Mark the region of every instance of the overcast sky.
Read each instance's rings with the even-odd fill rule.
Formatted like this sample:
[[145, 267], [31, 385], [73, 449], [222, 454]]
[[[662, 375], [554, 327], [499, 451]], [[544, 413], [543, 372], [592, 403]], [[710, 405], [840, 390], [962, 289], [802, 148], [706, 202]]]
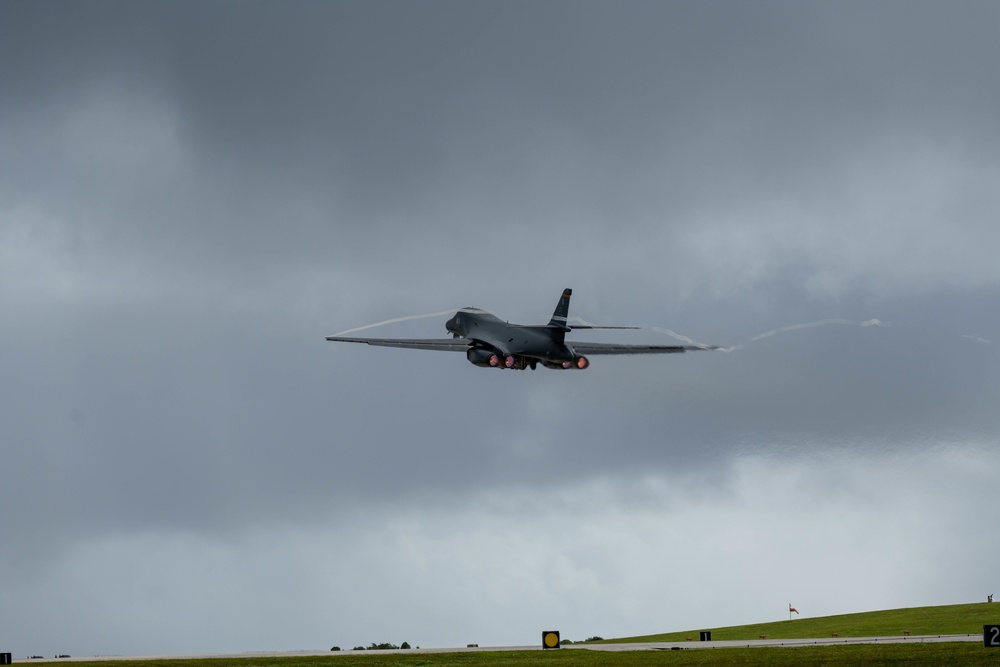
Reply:
[[[0, 648], [17, 656], [172, 653], [312, 649], [384, 642], [429, 646], [533, 644], [550, 628], [571, 639], [632, 635], [782, 619], [790, 602], [805, 616], [983, 600], [1000, 589], [997, 564], [1000, 301], [1000, 6], [993, 2], [144, 2], [6, 1], [0, 9]], [[643, 325], [642, 331], [576, 332], [575, 339], [673, 343], [668, 331], [729, 350], [649, 357], [595, 357], [587, 371], [477, 369], [460, 355], [327, 343], [323, 336], [385, 320], [475, 305], [520, 323], [547, 322], [563, 287], [575, 289], [570, 314], [595, 323]], [[369, 329], [371, 336], [446, 336], [442, 315]]]

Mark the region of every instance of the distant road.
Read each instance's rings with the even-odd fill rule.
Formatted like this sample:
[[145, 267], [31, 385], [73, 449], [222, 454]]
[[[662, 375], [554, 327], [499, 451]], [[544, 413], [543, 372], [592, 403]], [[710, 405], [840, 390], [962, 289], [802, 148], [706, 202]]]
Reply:
[[[707, 641], [582, 644], [566, 644], [558, 650], [587, 650], [617, 652], [624, 651], [677, 650], [726, 648], [824, 646], [867, 644], [937, 643], [946, 642], [982, 642], [983, 634], [947, 635], [822, 638]], [[248, 652], [244, 653], [139, 656], [104, 656], [31, 659], [13, 657], [13, 663], [87, 662], [108, 661], [174, 660], [217, 658], [263, 658], [337, 656], [372, 654], [427, 654], [460, 652], [525, 651], [543, 650], [540, 645], [523, 646], [432, 648], [420, 648], [370, 651], [366, 650], [267, 652]]]

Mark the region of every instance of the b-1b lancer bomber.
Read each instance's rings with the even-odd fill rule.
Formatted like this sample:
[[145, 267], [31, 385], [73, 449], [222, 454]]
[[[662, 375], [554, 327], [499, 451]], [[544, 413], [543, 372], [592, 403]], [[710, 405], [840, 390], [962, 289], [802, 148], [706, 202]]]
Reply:
[[678, 353], [693, 350], [719, 349], [714, 346], [688, 345], [638, 345], [565, 341], [566, 334], [574, 329], [632, 329], [637, 327], [618, 326], [568, 325], [567, 318], [572, 290], [567, 287], [562, 294], [550, 321], [543, 325], [520, 325], [504, 322], [489, 312], [476, 308], [462, 308], [445, 324], [453, 338], [429, 339], [399, 339], [328, 336], [326, 340], [369, 344], [379, 346], [429, 350], [466, 352], [467, 360], [476, 366], [522, 370], [528, 368], [534, 370], [539, 363], [550, 369], [586, 369], [590, 364], [587, 355], [651, 354]]

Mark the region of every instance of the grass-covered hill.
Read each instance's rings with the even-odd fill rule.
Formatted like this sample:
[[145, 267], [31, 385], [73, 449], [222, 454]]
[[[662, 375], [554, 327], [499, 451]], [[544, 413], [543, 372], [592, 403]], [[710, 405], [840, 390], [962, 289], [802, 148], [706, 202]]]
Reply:
[[718, 628], [700, 628], [689, 631], [604, 640], [608, 642], [674, 642], [689, 639], [698, 640], [700, 630], [711, 630], [713, 640], [753, 640], [764, 634], [768, 639], [830, 637], [835, 633], [840, 637], [889, 636], [901, 636], [907, 633], [914, 635], [982, 634], [984, 624], [1000, 624], [1000, 603], [984, 603], [979, 603], [900, 609], [839, 615], [815, 618], [796, 618], [792, 620]]

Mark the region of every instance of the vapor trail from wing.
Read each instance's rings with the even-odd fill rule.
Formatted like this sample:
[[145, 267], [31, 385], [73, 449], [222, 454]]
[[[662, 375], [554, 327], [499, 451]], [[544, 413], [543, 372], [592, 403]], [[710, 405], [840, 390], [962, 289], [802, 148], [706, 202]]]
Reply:
[[340, 336], [377, 327], [395, 323], [420, 319], [424, 319], [432, 317], [438, 317], [452, 314], [463, 309], [459, 308], [454, 308], [448, 310], [431, 313], [406, 316], [387, 320], [350, 329], [332, 335]]
[[675, 339], [689, 344], [698, 347], [706, 349], [716, 349], [724, 351], [732, 351], [728, 348], [721, 348], [717, 346], [696, 342], [689, 337], [679, 334], [671, 330], [658, 327], [650, 327], [651, 330], [668, 335]]
[[[580, 317], [574, 317], [573, 320], [581, 323], [586, 328], [633, 328], [638, 329], [647, 328], [653, 331], [664, 334], [687, 344], [705, 349], [712, 349], [724, 352], [732, 352], [742, 349], [747, 344], [787, 332], [829, 325], [868, 327], [872, 326], [887, 327], [891, 325], [876, 318], [860, 321], [837, 318], [824, 319], [819, 321], [795, 324], [773, 329], [754, 336], [745, 341], [741, 342], [729, 347], [720, 347], [699, 342], [691, 338], [668, 329], [654, 326], [650, 327], [631, 326], [613, 327], [604, 327], [592, 324]], [[332, 335], [340, 336], [399, 322], [438, 317], [464, 311], [466, 308], [454, 308], [447, 310], [430, 313], [405, 316], [349, 329]], [[981, 338], [976, 338], [977, 342], [986, 342]]]
[[[732, 352], [742, 349], [744, 345], [783, 333], [798, 330], [829, 325], [868, 327], [872, 326], [885, 327], [891, 326], [876, 318], [864, 321], [857, 321], [837, 318], [805, 323], [794, 324], [770, 330], [752, 337], [746, 341], [738, 343], [728, 348], [724, 347], [713, 348], [723, 352]], [[708, 348], [712, 347], [695, 341], [690, 338], [667, 329], [656, 327], [650, 327], [654, 331], [668, 335], [676, 339], [696, 346]]]
[[752, 342], [764, 338], [789, 331], [815, 327], [833, 324], [841, 325], [867, 327], [870, 326], [889, 326], [877, 319], [873, 319], [862, 322], [837, 318], [838, 319], [826, 319], [814, 322], [791, 325], [768, 331], [751, 338], [748, 342]]

